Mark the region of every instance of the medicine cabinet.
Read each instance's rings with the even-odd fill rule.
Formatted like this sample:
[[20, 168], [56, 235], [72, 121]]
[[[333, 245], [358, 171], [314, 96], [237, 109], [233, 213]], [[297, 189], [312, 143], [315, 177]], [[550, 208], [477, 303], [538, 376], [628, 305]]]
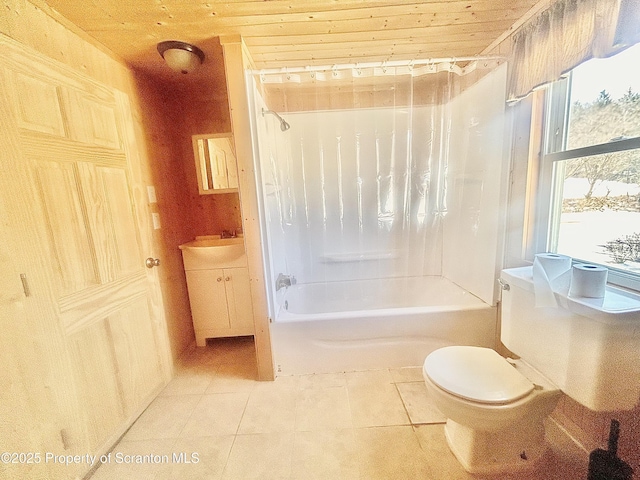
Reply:
[[199, 194], [210, 194], [238, 192], [237, 165], [233, 137], [229, 132], [221, 134], [195, 135], [192, 138], [199, 190]]

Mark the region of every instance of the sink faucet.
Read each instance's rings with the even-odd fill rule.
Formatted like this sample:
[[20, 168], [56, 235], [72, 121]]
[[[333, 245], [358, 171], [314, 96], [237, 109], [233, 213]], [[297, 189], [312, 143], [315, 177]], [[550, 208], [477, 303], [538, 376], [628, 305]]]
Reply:
[[282, 288], [286, 288], [294, 284], [296, 284], [296, 280], [294, 276], [290, 275], [285, 275], [281, 273], [279, 273], [275, 283], [276, 288], [276, 292]]
[[223, 239], [228, 238], [234, 238], [237, 236], [236, 231], [237, 230], [222, 230], [220, 237], [221, 238]]

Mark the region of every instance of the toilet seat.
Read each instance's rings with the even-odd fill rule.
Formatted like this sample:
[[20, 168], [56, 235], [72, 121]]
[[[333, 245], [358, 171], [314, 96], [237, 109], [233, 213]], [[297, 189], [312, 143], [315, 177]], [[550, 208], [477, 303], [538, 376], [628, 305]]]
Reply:
[[435, 385], [451, 394], [464, 399], [485, 404], [501, 405], [514, 402], [530, 394], [535, 388], [533, 383], [521, 374], [508, 362], [496, 352], [490, 348], [467, 346], [452, 346], [438, 349], [427, 356], [424, 363], [424, 372]]

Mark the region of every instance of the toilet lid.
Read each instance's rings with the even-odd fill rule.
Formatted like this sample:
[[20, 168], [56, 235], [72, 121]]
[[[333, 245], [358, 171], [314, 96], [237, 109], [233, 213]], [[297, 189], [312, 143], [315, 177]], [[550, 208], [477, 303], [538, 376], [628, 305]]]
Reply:
[[534, 385], [494, 350], [488, 348], [465, 346], [442, 347], [428, 355], [424, 363], [424, 371], [435, 384], [447, 392], [465, 399], [488, 404], [503, 404], [512, 402], [526, 396], [534, 389]]

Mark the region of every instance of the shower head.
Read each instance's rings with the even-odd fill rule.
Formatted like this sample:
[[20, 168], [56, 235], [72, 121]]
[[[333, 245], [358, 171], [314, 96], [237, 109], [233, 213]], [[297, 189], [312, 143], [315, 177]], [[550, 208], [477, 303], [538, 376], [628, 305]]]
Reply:
[[280, 127], [283, 132], [289, 129], [290, 128], [290, 124], [289, 124], [277, 113], [273, 111], [267, 110], [266, 111], [263, 107], [262, 110], [262, 114], [263, 116], [267, 113], [273, 114], [280, 122]]

